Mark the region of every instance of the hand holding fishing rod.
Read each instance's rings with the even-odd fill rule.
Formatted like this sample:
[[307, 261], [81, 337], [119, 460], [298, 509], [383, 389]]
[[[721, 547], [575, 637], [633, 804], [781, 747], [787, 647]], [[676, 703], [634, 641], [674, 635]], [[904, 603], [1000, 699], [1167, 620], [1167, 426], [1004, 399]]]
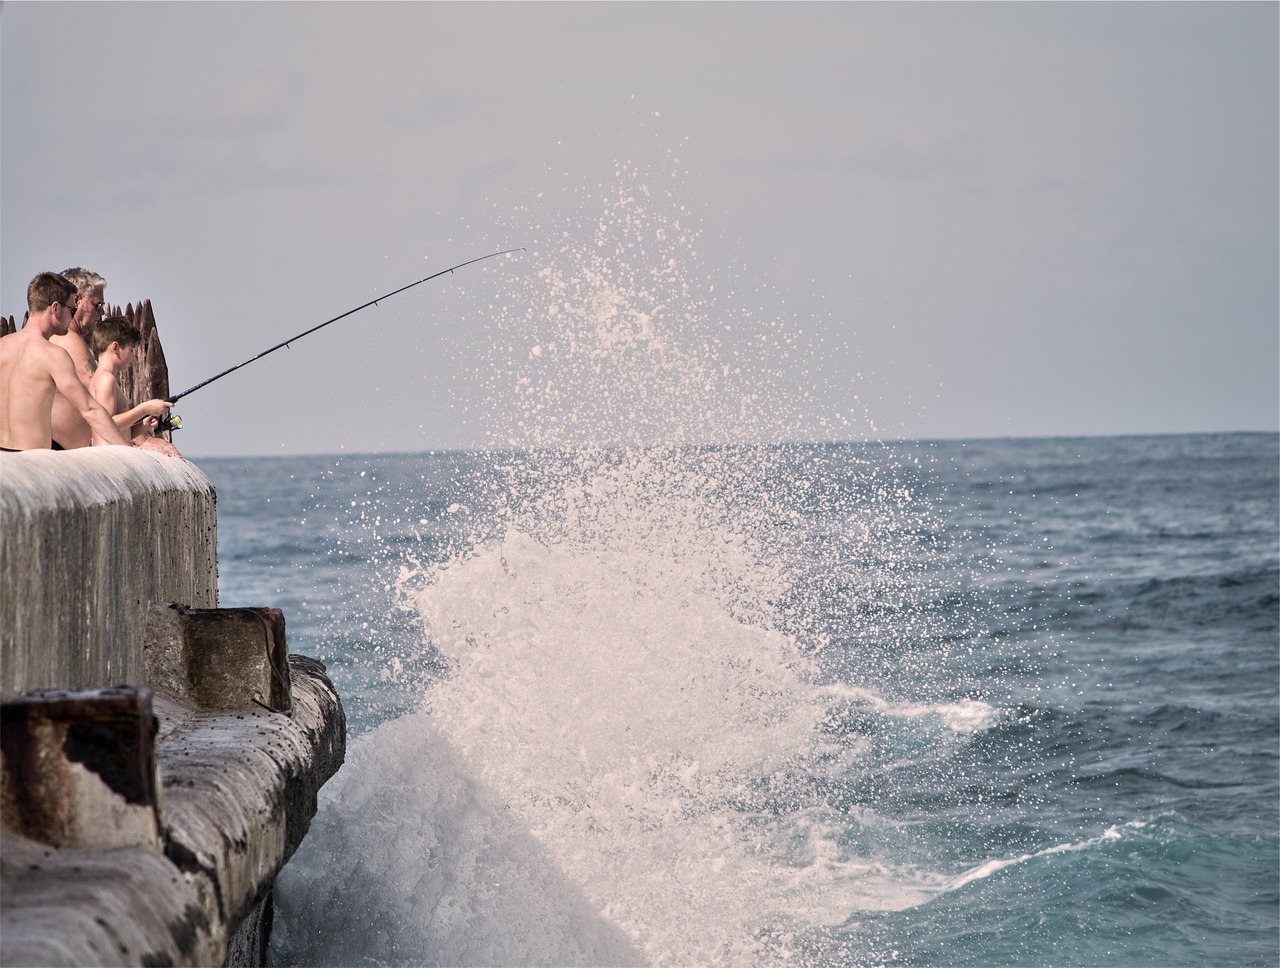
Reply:
[[[246, 360], [167, 398], [169, 403], [174, 404], [184, 397], [232, 373], [241, 368], [329, 325], [366, 308], [414, 287], [478, 262], [519, 251], [525, 251], [522, 246], [478, 257], [440, 271], [378, 297], [319, 324], [265, 350]], [[164, 417], [156, 430], [172, 430], [181, 428], [181, 418], [174, 415]]]

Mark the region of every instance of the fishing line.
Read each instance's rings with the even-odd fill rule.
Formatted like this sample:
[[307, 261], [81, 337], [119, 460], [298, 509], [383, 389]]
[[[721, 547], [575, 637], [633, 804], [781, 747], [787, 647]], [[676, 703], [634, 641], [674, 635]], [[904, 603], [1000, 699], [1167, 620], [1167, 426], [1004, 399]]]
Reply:
[[522, 246], [489, 254], [469, 260], [433, 274], [380, 296], [317, 325], [267, 349], [246, 360], [167, 398], [171, 404], [251, 363], [291, 344], [329, 325], [370, 306], [376, 305], [382, 301], [414, 287], [478, 262], [519, 251], [525, 251]]
[[242, 376], [240, 380], [229, 385], [217, 396], [210, 399], [201, 409], [195, 411], [190, 415], [198, 418], [216, 409], [225, 401], [243, 387], [253, 380], [262, 378], [261, 372], [251, 372]]

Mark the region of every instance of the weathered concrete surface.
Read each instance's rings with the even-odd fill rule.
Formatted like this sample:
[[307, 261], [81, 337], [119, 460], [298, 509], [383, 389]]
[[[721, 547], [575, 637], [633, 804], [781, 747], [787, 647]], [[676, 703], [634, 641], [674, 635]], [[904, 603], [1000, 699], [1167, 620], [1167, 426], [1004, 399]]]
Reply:
[[141, 847], [160, 849], [155, 749], [156, 724], [150, 688], [116, 688], [81, 692], [51, 691], [30, 694], [0, 703], [0, 812], [4, 827], [48, 846], [98, 848]]
[[223, 944], [204, 913], [210, 906], [208, 886], [198, 877], [184, 873], [159, 852], [136, 848], [112, 850], [54, 849], [23, 838], [5, 829], [0, 830], [0, 876], [3, 882], [5, 907], [0, 942], [0, 961], [7, 966], [222, 964]]
[[319, 662], [295, 655], [289, 659], [294, 703], [292, 716], [260, 710], [229, 713], [195, 712], [159, 697], [156, 702], [162, 726], [160, 735], [163, 820], [166, 827], [166, 853], [187, 869], [201, 869], [216, 879], [224, 896], [224, 918], [234, 926], [260, 899], [281, 866], [297, 849], [315, 813], [319, 788], [341, 765], [345, 752], [345, 718], [337, 697]]
[[278, 608], [189, 609], [172, 603], [151, 606], [144, 643], [147, 682], [158, 690], [201, 709], [230, 711], [257, 708], [288, 710], [290, 703], [285, 617]]
[[231, 713], [208, 713], [156, 693], [152, 702], [160, 725], [156, 746], [162, 850], [58, 848], [29, 839], [5, 827], [0, 837], [0, 965], [219, 965], [228, 957], [228, 939], [246, 918], [258, 917], [277, 872], [298, 847], [314, 815], [319, 787], [340, 768], [345, 752], [345, 720], [339, 699], [319, 662], [295, 655], [290, 658], [292, 716], [258, 709]]
[[83, 689], [144, 682], [143, 639], [150, 603], [171, 602], [204, 609], [217, 606], [216, 497], [210, 480], [191, 462], [124, 447], [96, 447], [65, 453], [42, 451], [0, 455], [0, 696], [41, 689]]
[[121, 446], [58, 453], [0, 454], [0, 694], [5, 722], [0, 749], [0, 965], [206, 965], [255, 963], [264, 953], [273, 878], [300, 843], [315, 813], [318, 788], [341, 766], [345, 750], [345, 717], [338, 697], [319, 662], [288, 654], [282, 613], [270, 608], [217, 610], [216, 499], [211, 482], [191, 463]]

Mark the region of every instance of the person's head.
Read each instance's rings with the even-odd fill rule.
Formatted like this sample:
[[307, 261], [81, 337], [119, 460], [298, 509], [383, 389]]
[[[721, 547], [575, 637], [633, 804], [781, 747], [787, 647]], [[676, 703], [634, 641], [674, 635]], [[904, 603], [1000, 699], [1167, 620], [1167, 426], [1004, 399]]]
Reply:
[[92, 335], [92, 331], [102, 318], [105, 298], [104, 294], [106, 283], [105, 278], [95, 272], [79, 267], [75, 267], [63, 271], [62, 275], [76, 287], [77, 298], [72, 329], [77, 332], [88, 342]]
[[68, 332], [74, 314], [76, 287], [61, 275], [50, 272], [43, 272], [34, 277], [29, 284], [27, 295], [29, 316], [52, 310], [55, 335], [62, 335]]
[[92, 345], [96, 356], [102, 361], [110, 352], [116, 353], [115, 362], [120, 366], [127, 366], [131, 360], [134, 348], [141, 343], [141, 331], [121, 315], [104, 318], [93, 330]]

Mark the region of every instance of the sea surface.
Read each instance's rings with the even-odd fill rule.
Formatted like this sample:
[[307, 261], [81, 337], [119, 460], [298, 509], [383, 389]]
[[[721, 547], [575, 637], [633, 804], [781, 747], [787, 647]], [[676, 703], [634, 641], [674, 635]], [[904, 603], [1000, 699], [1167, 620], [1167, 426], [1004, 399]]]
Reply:
[[351, 719], [346, 765], [325, 788], [309, 835], [278, 881], [271, 958], [276, 965], [1275, 965], [1280, 962], [1280, 478], [1280, 437], [1264, 434], [756, 445], [518, 446], [486, 453], [198, 459], [218, 489], [221, 604], [284, 608], [291, 650], [325, 662]]

